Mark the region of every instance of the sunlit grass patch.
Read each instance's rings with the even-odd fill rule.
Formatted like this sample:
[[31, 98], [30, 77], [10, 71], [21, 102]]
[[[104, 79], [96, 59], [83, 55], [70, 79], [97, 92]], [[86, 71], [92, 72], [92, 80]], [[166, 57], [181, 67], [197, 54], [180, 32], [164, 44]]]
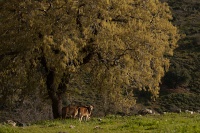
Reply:
[[41, 121], [34, 123], [33, 122], [31, 126], [23, 127], [13, 127], [9, 125], [0, 125], [0, 133], [57, 133], [61, 132], [74, 133], [139, 133], [137, 132], [144, 133], [196, 133], [200, 132], [200, 114], [192, 114], [194, 115], [184, 113], [180, 114], [168, 113], [170, 114], [162, 115], [157, 115], [135, 116], [123, 116], [125, 117], [119, 116], [109, 115], [109, 116], [101, 118], [102, 119], [96, 118], [91, 118], [89, 121], [85, 122], [79, 122], [78, 119], [70, 119], [62, 120], [64, 119], [51, 120]]

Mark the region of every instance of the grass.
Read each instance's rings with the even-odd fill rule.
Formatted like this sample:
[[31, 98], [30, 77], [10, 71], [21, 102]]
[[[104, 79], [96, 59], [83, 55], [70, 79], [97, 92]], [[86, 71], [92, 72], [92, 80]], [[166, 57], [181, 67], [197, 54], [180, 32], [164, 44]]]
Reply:
[[[31, 125], [32, 126], [22, 127], [14, 127], [7, 125], [0, 125], [0, 133], [64, 133], [118, 133], [139, 133], [137, 132], [144, 133], [200, 133], [200, 114], [192, 114], [194, 115], [182, 113], [183, 114], [175, 114], [171, 113], [173, 114], [158, 115], [136, 116], [126, 116], [124, 117], [111, 115], [103, 118], [100, 122], [97, 118], [93, 118], [89, 121], [80, 123], [77, 119], [73, 120], [72, 119], [62, 120], [56, 120], [40, 121]], [[70, 127], [74, 126], [74, 128]]]

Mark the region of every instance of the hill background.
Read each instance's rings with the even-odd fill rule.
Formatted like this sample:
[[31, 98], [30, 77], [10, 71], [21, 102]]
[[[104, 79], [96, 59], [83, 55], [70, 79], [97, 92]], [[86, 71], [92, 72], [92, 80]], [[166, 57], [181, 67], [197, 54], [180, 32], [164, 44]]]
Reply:
[[167, 2], [171, 8], [173, 16], [173, 19], [172, 23], [177, 26], [180, 31], [182, 37], [179, 41], [179, 47], [175, 51], [173, 57], [170, 57], [171, 63], [170, 68], [163, 79], [163, 83], [161, 86], [160, 97], [158, 101], [157, 101], [161, 109], [168, 110], [172, 110], [176, 108], [195, 110], [200, 109], [200, 102], [198, 99], [200, 92], [200, 69], [199, 71], [200, 65], [200, 1], [196, 0], [182, 0], [178, 1], [174, 0], [162, 0], [163, 2]]

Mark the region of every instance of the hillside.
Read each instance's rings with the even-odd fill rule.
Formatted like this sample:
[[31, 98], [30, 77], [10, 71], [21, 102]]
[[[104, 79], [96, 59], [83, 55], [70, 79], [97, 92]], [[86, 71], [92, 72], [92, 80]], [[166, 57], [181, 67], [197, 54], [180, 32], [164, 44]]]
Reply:
[[200, 65], [200, 0], [182, 0], [178, 1], [172, 0], [162, 0], [168, 3], [171, 8], [173, 16], [173, 24], [178, 27], [183, 38], [179, 40], [179, 47], [176, 49], [173, 57], [170, 57], [171, 63], [170, 68], [163, 79], [163, 83], [161, 86], [161, 94], [159, 100], [164, 109], [169, 109], [169, 107], [174, 108], [181, 108], [185, 109], [189, 108], [195, 110], [199, 107], [200, 101], [197, 100], [200, 92], [200, 69], [199, 71]]
[[171, 57], [171, 64], [169, 73], [166, 74], [165, 81], [166, 84], [173, 88], [179, 87], [185, 87], [189, 89], [194, 92], [200, 92], [200, 73], [199, 69], [200, 63], [200, 1], [196, 0], [188, 1], [190, 0], [183, 0], [174, 2], [173, 0], [169, 0], [167, 1], [170, 6], [172, 10], [173, 18], [173, 24], [177, 26], [179, 28], [180, 32], [182, 35], [182, 39], [180, 39], [179, 43], [179, 47], [176, 49], [173, 57]]

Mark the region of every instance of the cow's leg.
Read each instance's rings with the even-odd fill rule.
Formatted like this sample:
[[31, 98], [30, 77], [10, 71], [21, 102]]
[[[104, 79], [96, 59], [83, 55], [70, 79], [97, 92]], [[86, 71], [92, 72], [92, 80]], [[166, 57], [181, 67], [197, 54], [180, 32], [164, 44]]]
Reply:
[[67, 115], [67, 113], [64, 113], [63, 118], [66, 119]]
[[78, 110], [75, 110], [74, 115], [74, 117], [75, 119], [78, 114]]
[[79, 119], [80, 123], [82, 120], [83, 116], [80, 116]]

